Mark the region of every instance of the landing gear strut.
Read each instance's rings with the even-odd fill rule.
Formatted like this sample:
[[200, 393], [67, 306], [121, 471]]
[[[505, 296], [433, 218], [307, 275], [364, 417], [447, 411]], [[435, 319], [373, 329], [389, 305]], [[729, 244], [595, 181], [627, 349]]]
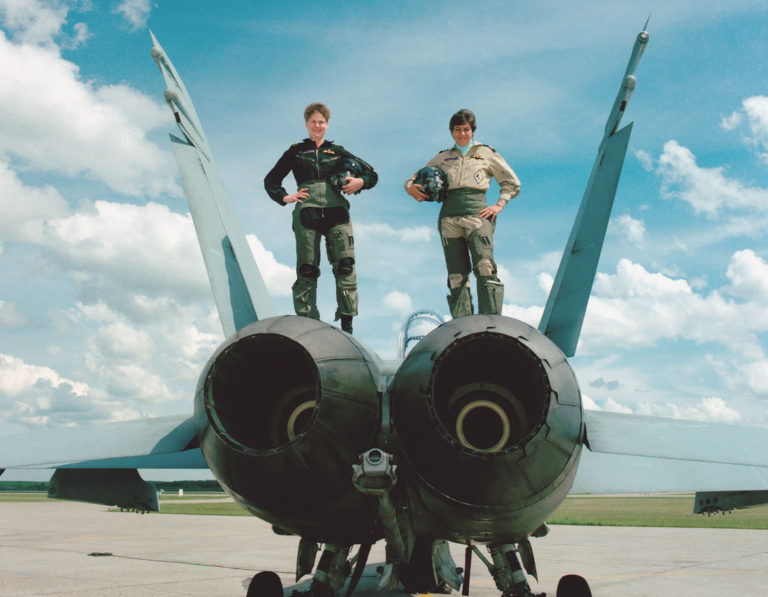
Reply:
[[536, 594], [532, 592], [526, 578], [526, 574], [518, 558], [517, 550], [514, 544], [499, 544], [487, 546], [493, 561], [491, 562], [473, 545], [473, 550], [485, 564], [493, 577], [497, 587], [502, 593], [502, 597], [545, 597], [545, 594]]
[[350, 550], [350, 546], [327, 543], [321, 556], [308, 592], [304, 593], [295, 592], [296, 595], [305, 595], [313, 597], [337, 597], [350, 574], [351, 568], [347, 560]]

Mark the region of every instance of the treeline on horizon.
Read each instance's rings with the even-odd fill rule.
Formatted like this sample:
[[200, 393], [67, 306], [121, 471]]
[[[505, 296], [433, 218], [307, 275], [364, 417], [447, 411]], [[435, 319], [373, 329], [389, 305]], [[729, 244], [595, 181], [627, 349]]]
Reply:
[[[183, 489], [186, 492], [200, 492], [223, 491], [217, 481], [213, 480], [191, 480], [185, 481], [146, 481], [155, 486], [158, 492], [173, 493], [178, 493], [179, 489]], [[0, 481], [0, 492], [47, 492], [49, 487], [49, 482]]]

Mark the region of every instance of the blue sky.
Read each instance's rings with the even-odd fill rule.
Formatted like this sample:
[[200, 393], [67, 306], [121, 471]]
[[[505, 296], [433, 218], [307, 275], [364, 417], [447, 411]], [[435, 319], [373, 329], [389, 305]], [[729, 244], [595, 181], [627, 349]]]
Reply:
[[[167, 137], [176, 127], [162, 99], [163, 81], [149, 54], [151, 28], [178, 69], [195, 102], [233, 204], [280, 312], [291, 312], [294, 252], [289, 208], [280, 209], [265, 194], [261, 180], [287, 146], [305, 136], [302, 111], [310, 101], [324, 101], [332, 112], [328, 136], [371, 163], [381, 176], [377, 187], [352, 198], [361, 303], [354, 334], [385, 359], [395, 356], [397, 331], [410, 311], [426, 307], [447, 315], [444, 263], [436, 231], [437, 206], [413, 202], [402, 190], [402, 182], [439, 150], [451, 145], [447, 119], [459, 108], [471, 108], [478, 118], [477, 140], [494, 146], [518, 172], [523, 191], [501, 214], [496, 233], [496, 257], [506, 289], [504, 313], [537, 324], [635, 38], [650, 13], [650, 42], [636, 72], [638, 84], [623, 123], [634, 121], [634, 129], [574, 367], [588, 408], [766, 426], [768, 411], [768, 10], [766, 2], [454, 2], [276, 3], [272, 2], [90, 1], [0, 0], [0, 339], [0, 433], [191, 411], [198, 372], [222, 338]], [[320, 314], [329, 322], [335, 309], [332, 276], [324, 261], [320, 287]]]

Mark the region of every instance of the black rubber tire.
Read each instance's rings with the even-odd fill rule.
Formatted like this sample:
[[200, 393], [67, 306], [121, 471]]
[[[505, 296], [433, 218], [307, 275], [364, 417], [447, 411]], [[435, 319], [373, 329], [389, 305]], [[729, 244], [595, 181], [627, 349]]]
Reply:
[[571, 574], [562, 577], [557, 585], [556, 597], [592, 597], [592, 593], [586, 580], [580, 576]]
[[283, 590], [282, 583], [279, 577], [275, 572], [269, 571], [265, 571], [255, 574], [249, 585], [246, 597], [283, 597]]

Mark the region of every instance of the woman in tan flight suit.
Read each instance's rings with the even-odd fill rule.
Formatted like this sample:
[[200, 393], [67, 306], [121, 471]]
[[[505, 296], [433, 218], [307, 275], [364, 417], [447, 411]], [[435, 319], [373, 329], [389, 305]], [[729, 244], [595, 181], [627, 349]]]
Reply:
[[[493, 235], [496, 219], [510, 199], [518, 195], [521, 183], [513, 170], [492, 147], [472, 140], [477, 125], [475, 117], [471, 110], [462, 109], [451, 117], [449, 127], [455, 143], [453, 147], [440, 152], [426, 164], [440, 169], [447, 175], [448, 185], [447, 194], [440, 211], [438, 227], [442, 242], [448, 275], [448, 286], [450, 293], [447, 297], [451, 314], [455, 318], [473, 314], [469, 275], [473, 270], [477, 282], [478, 310], [479, 314], [501, 314], [504, 288], [497, 275], [497, 268], [493, 255]], [[405, 191], [419, 202], [429, 199], [422, 186], [415, 182], [417, 173], [405, 182]], [[487, 205], [486, 193], [493, 177], [500, 186], [500, 197], [494, 205]]]

